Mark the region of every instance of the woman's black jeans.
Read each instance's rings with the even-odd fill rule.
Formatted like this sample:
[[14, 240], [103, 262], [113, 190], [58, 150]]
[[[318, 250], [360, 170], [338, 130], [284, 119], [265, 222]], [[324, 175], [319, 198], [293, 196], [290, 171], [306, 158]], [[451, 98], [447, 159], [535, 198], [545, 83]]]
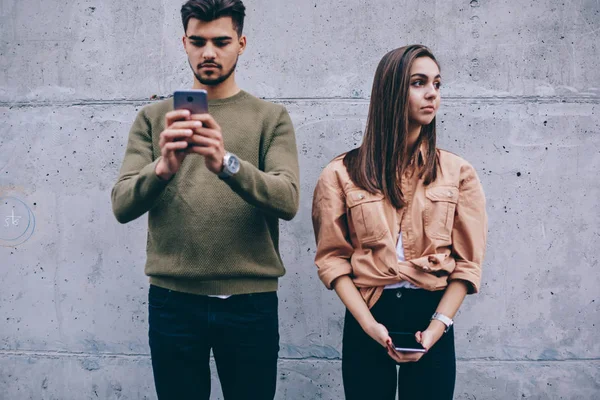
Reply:
[[[400, 399], [415, 400], [451, 400], [453, 396], [456, 371], [454, 337], [452, 327], [418, 362], [398, 364], [388, 356], [386, 349], [366, 334], [349, 311], [346, 311], [343, 339], [342, 372], [345, 395], [347, 400], [359, 399], [396, 400], [396, 388]], [[371, 311], [376, 321], [384, 325], [390, 331], [414, 332], [426, 330], [444, 291], [432, 292], [421, 289], [386, 289]]]

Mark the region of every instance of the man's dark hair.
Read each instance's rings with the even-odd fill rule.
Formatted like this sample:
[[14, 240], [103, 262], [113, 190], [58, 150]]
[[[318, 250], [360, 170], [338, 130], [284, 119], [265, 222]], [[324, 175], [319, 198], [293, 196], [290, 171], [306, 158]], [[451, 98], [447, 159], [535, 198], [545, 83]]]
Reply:
[[231, 17], [234, 29], [237, 31], [238, 36], [242, 35], [245, 13], [245, 6], [241, 0], [189, 0], [181, 7], [181, 14], [184, 30], [187, 31], [188, 23], [191, 18], [195, 18], [202, 21], [209, 22], [222, 17]]

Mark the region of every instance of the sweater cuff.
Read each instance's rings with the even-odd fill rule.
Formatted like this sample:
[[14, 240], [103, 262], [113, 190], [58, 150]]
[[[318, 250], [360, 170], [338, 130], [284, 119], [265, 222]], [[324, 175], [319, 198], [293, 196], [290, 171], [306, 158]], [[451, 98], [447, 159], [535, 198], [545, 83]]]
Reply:
[[237, 188], [241, 188], [244, 181], [247, 181], [247, 177], [252, 173], [250, 166], [256, 168], [248, 162], [238, 158], [240, 163], [240, 168], [238, 172], [232, 176], [228, 177], [219, 177], [219, 179], [226, 183], [233, 189]]
[[160, 157], [140, 170], [139, 176], [142, 180], [143, 184], [141, 192], [147, 194], [145, 195], [150, 195], [159, 193], [166, 187], [170, 180], [164, 180], [156, 174], [156, 167], [161, 158]]

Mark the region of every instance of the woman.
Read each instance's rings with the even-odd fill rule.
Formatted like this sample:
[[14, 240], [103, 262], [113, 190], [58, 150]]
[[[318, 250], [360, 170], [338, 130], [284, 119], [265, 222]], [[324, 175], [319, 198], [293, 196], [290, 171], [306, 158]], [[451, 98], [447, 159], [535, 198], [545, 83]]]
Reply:
[[[384, 56], [376, 70], [364, 140], [360, 147], [336, 158], [322, 172], [313, 197], [313, 222], [317, 245], [316, 263], [320, 278], [328, 288], [335, 290], [347, 308], [343, 336], [342, 372], [346, 399], [394, 399], [397, 387], [400, 399], [452, 399], [455, 380], [455, 357], [452, 319], [458, 310], [466, 294], [478, 292], [485, 248], [487, 225], [484, 193], [474, 168], [459, 156], [436, 148], [436, 129], [435, 116], [440, 104], [441, 75], [438, 63], [428, 48], [419, 44], [393, 50]], [[409, 332], [427, 352], [398, 351], [390, 336], [391, 331]]]

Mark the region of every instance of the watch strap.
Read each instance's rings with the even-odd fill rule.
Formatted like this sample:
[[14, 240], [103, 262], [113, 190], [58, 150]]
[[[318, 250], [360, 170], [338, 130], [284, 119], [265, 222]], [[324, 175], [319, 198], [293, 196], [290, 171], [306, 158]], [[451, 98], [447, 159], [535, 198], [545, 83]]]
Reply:
[[443, 323], [446, 327], [444, 333], [448, 331], [453, 324], [453, 320], [447, 316], [438, 312], [436, 312], [432, 315], [431, 320], [438, 320]]

